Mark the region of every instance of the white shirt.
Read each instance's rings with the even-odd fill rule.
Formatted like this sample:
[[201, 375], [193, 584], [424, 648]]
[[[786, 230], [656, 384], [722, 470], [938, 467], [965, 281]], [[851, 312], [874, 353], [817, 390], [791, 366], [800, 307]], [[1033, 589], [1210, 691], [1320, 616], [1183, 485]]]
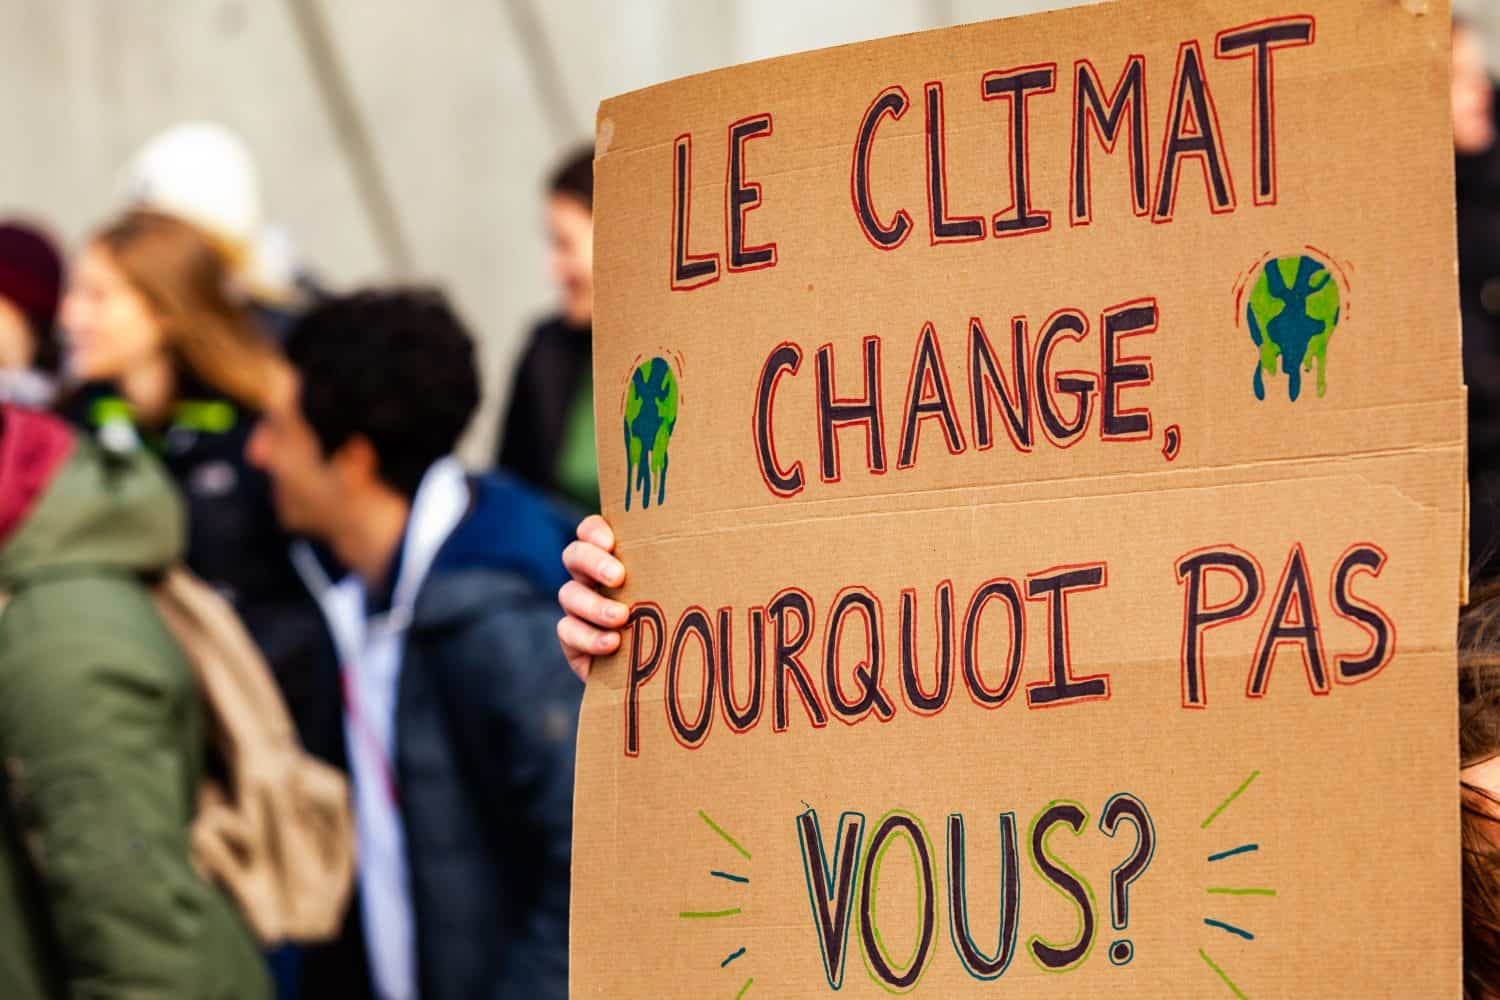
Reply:
[[[399, 791], [395, 768], [395, 717], [402, 651], [418, 593], [440, 548], [465, 514], [470, 498], [465, 473], [456, 458], [448, 457], [433, 464], [423, 477], [408, 518], [399, 572], [389, 612], [367, 617], [365, 586], [352, 574], [335, 585], [311, 583], [321, 605], [339, 655], [344, 696], [344, 730], [353, 784], [360, 898], [366, 949], [376, 994], [382, 1000], [417, 1000], [414, 920]], [[304, 551], [293, 556], [305, 576], [322, 576], [321, 570], [310, 570], [311, 553]]]

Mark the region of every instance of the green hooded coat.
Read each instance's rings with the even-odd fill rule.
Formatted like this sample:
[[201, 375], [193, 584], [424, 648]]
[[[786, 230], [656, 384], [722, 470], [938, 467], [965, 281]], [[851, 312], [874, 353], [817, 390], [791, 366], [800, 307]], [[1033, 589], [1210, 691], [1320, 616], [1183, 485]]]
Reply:
[[48, 419], [6, 408], [0, 433], [0, 586], [10, 597], [0, 620], [0, 997], [10, 1000], [162, 1000], [264, 1000], [271, 992], [266, 967], [231, 898], [196, 872], [189, 858], [189, 835], [205, 748], [205, 712], [187, 662], [154, 610], [147, 586], [151, 577], [180, 560], [184, 539], [180, 504], [165, 476], [146, 452], [110, 453]]

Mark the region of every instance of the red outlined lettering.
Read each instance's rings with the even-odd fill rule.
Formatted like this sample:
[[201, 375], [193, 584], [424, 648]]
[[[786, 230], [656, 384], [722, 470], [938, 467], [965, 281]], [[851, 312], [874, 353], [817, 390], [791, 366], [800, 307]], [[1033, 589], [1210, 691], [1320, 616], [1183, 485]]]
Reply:
[[[814, 634], [816, 614], [811, 597], [801, 588], [789, 587], [777, 593], [767, 607], [768, 617], [774, 624], [776, 639], [773, 660], [773, 731], [779, 733], [787, 731], [790, 721], [790, 710], [786, 684], [788, 677], [794, 682], [810, 723], [818, 730], [827, 726], [827, 712], [818, 695], [801, 657]], [[795, 638], [788, 642], [785, 631], [787, 617], [798, 618], [801, 627]]]
[[1373, 542], [1352, 544], [1339, 558], [1330, 579], [1330, 601], [1336, 615], [1359, 626], [1369, 636], [1369, 643], [1363, 652], [1355, 655], [1341, 654], [1333, 656], [1335, 683], [1351, 685], [1367, 682], [1380, 674], [1394, 658], [1397, 644], [1396, 624], [1383, 609], [1367, 600], [1360, 599], [1352, 593], [1352, 580], [1357, 574], [1367, 573], [1373, 578], [1378, 579], [1388, 559], [1387, 553]]
[[981, 79], [981, 96], [983, 100], [1003, 100], [1009, 105], [1011, 124], [1008, 137], [1011, 204], [992, 217], [992, 229], [997, 239], [1050, 231], [1052, 227], [1051, 211], [1035, 209], [1031, 201], [1032, 186], [1030, 175], [1029, 134], [1030, 97], [1054, 93], [1056, 89], [1057, 62], [1019, 67], [1009, 70], [987, 72]]
[[1201, 49], [1195, 39], [1180, 45], [1172, 91], [1171, 115], [1164, 136], [1153, 213], [1153, 223], [1164, 224], [1174, 221], [1182, 166], [1185, 160], [1197, 160], [1201, 166], [1210, 210], [1215, 215], [1233, 213], [1237, 204], [1232, 174], [1223, 143], [1223, 132], [1205, 73]]
[[[825, 624], [824, 666], [826, 695], [833, 715], [848, 726], [856, 725], [874, 712], [882, 722], [889, 722], [896, 714], [883, 685], [884, 663], [884, 618], [883, 605], [874, 593], [862, 586], [844, 587], [837, 595]], [[850, 699], [844, 692], [838, 670], [845, 624], [850, 614], [860, 614], [866, 622], [868, 659], [855, 665], [852, 674], [862, 684], [862, 691], [859, 699]]]
[[925, 84], [927, 141], [926, 146], [926, 161], [928, 188], [928, 211], [930, 227], [930, 245], [976, 242], [986, 238], [983, 216], [952, 216], [947, 212], [950, 205], [948, 190], [945, 117], [942, 82], [931, 81]]
[[720, 276], [720, 258], [718, 253], [693, 254], [687, 250], [691, 232], [691, 172], [692, 138], [690, 133], [683, 133], [674, 140], [673, 206], [671, 243], [673, 254], [669, 285], [673, 291], [689, 291], [717, 282]]
[[775, 448], [774, 413], [775, 395], [781, 376], [790, 373], [793, 377], [798, 373], [802, 359], [802, 349], [795, 343], [784, 341], [768, 355], [758, 383], [756, 406], [752, 416], [752, 432], [760, 475], [768, 490], [776, 496], [787, 498], [795, 496], [803, 491], [805, 484], [802, 463], [798, 460], [785, 470], [778, 461]]
[[866, 110], [857, 133], [851, 168], [851, 197], [857, 222], [869, 244], [880, 250], [894, 250], [900, 247], [910, 235], [913, 225], [910, 215], [904, 208], [898, 210], [889, 227], [880, 222], [869, 188], [869, 170], [874, 137], [882, 119], [888, 115], [894, 120], [901, 120], [910, 104], [906, 90], [894, 84], [877, 95]]
[[1033, 450], [1032, 412], [1030, 400], [1030, 350], [1027, 320], [1023, 315], [1011, 318], [1013, 355], [1014, 391], [1007, 385], [994, 357], [994, 349], [978, 317], [970, 318], [970, 340], [971, 424], [976, 450], [987, 451], [995, 445], [990, 423], [992, 404], [997, 403], [1004, 411], [1004, 426], [1017, 452], [1028, 454]]
[[1252, 83], [1253, 87], [1252, 118], [1255, 141], [1255, 155], [1253, 159], [1254, 203], [1258, 206], [1276, 205], [1278, 201], [1276, 106], [1275, 93], [1274, 52], [1281, 49], [1314, 45], [1316, 41], [1316, 19], [1309, 15], [1298, 15], [1263, 20], [1218, 32], [1215, 39], [1215, 54], [1218, 59], [1254, 58]]
[[1108, 586], [1108, 565], [1104, 562], [1055, 567], [1027, 577], [1027, 600], [1044, 600], [1049, 613], [1048, 655], [1049, 675], [1047, 680], [1026, 684], [1027, 702], [1029, 709], [1049, 709], [1064, 705], [1110, 700], [1111, 694], [1109, 674], [1099, 674], [1079, 677], [1072, 674], [1071, 640], [1068, 598], [1070, 594], [1103, 589]]
[[[1024, 666], [1026, 642], [1026, 625], [1025, 606], [1020, 587], [1014, 580], [1002, 577], [991, 579], [980, 585], [971, 598], [965, 618], [962, 648], [962, 669], [966, 687], [972, 700], [979, 706], [988, 710], [998, 709], [1009, 701], [1017, 689]], [[1004, 679], [998, 687], [992, 688], [985, 684], [979, 667], [978, 644], [979, 630], [983, 613], [989, 602], [998, 597], [1006, 603], [1011, 627], [1010, 654]]]
[[[666, 696], [663, 700], [671, 733], [678, 744], [691, 751], [702, 746], [710, 733], [714, 711], [716, 672], [712, 623], [705, 608], [694, 605], [684, 609], [674, 628], [667, 669], [667, 685]], [[703, 673], [702, 704], [697, 721], [689, 723], [683, 710], [680, 695], [680, 665], [686, 640], [696, 636], [703, 655]]]
[[[1098, 386], [1092, 372], [1077, 370], [1067, 370], [1051, 374], [1051, 356], [1059, 340], [1084, 341], [1089, 333], [1089, 319], [1078, 309], [1064, 308], [1052, 313], [1043, 325], [1034, 367], [1034, 380], [1041, 426], [1049, 439], [1059, 449], [1070, 448], [1082, 439], [1092, 418], [1092, 401]], [[1057, 393], [1068, 393], [1075, 397], [1078, 407], [1071, 422], [1065, 421], [1057, 414]]]
[[746, 272], [774, 267], [778, 260], [777, 244], [773, 242], [750, 246], [744, 246], [746, 217], [763, 203], [761, 183], [744, 180], [745, 147], [751, 140], [771, 137], [775, 131], [770, 113], [762, 113], [737, 120], [728, 127], [728, 155], [726, 163], [725, 206], [726, 260], [730, 272]]
[[954, 395], [940, 344], [933, 322], [929, 321], [924, 324], [915, 349], [905, 397], [905, 414], [897, 467], [901, 469], [912, 468], [916, 462], [921, 429], [925, 421], [937, 418], [942, 428], [946, 447], [950, 454], [959, 455], [965, 451], [966, 445], [953, 403]]
[[1327, 660], [1303, 544], [1297, 541], [1289, 554], [1276, 589], [1271, 611], [1263, 627], [1256, 648], [1256, 657], [1246, 684], [1247, 697], [1259, 700], [1269, 692], [1270, 676], [1279, 646], [1291, 643], [1297, 645], [1312, 694], [1325, 697], [1331, 690], [1326, 669]]
[[936, 587], [934, 609], [934, 652], [937, 680], [936, 689], [930, 693], [922, 687], [920, 672], [917, 662], [915, 613], [916, 591], [912, 588], [902, 589], [900, 601], [900, 659], [902, 699], [909, 711], [919, 716], [930, 717], [939, 714], [949, 703], [953, 690], [954, 586], [951, 579], [945, 579]]
[[1101, 418], [1100, 427], [1102, 440], [1121, 442], [1149, 440], [1153, 437], [1153, 423], [1149, 407], [1119, 409], [1119, 395], [1126, 388], [1144, 389], [1154, 384], [1154, 366], [1149, 356], [1119, 356], [1115, 353], [1124, 339], [1158, 332], [1160, 319], [1157, 300], [1152, 296], [1107, 307], [1101, 314], [1100, 340]]
[[765, 610], [762, 605], [750, 608], [747, 618], [750, 648], [751, 692], [748, 704], [742, 710], [737, 704], [734, 692], [734, 669], [732, 623], [732, 609], [728, 607], [720, 608], [718, 614], [718, 639], [720, 707], [726, 724], [738, 735], [748, 732], [757, 726], [763, 714], [765, 678]]
[[1072, 138], [1070, 224], [1075, 227], [1091, 225], [1093, 218], [1092, 160], [1089, 142], [1090, 135], [1096, 135], [1107, 156], [1115, 153], [1128, 110], [1130, 174], [1133, 213], [1138, 217], [1150, 216], [1149, 162], [1149, 115], [1145, 77], [1145, 56], [1133, 53], [1128, 59], [1117, 82], [1107, 98], [1102, 97], [1103, 85], [1096, 68], [1090, 60], [1082, 59], [1075, 63], [1075, 118]]
[[[1175, 562], [1175, 573], [1179, 584], [1185, 584], [1183, 622], [1180, 652], [1182, 707], [1189, 709], [1205, 709], [1208, 704], [1204, 650], [1205, 635], [1213, 629], [1249, 618], [1257, 611], [1264, 597], [1264, 571], [1254, 555], [1236, 546], [1223, 544], [1193, 549]], [[1213, 604], [1208, 603], [1208, 579], [1213, 572], [1226, 573], [1235, 579], [1239, 591], [1229, 601]]]
[[[631, 605], [624, 630], [629, 637], [624, 745], [624, 752], [627, 757], [639, 756], [640, 734], [639, 691], [655, 675], [666, 647], [665, 619], [660, 605], [646, 600]], [[642, 623], [649, 623], [655, 636], [649, 658], [641, 656]]]
[[837, 397], [833, 373], [833, 346], [831, 342], [819, 348], [816, 357], [818, 388], [820, 474], [823, 482], [831, 484], [842, 481], [842, 468], [837, 431], [852, 425], [863, 424], [866, 432], [867, 469], [874, 475], [884, 475], [887, 470], [885, 451], [882, 395], [881, 342], [879, 337], [871, 335], [864, 338], [862, 346], [865, 374], [866, 396], [858, 398]]

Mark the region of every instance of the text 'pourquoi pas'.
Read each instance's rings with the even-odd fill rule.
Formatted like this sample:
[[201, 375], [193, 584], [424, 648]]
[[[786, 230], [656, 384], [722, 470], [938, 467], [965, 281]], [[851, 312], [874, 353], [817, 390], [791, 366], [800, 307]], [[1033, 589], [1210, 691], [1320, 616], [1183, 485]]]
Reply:
[[[1099, 562], [1046, 569], [1022, 580], [998, 576], [981, 583], [959, 604], [951, 579], [936, 585], [931, 609], [936, 624], [931, 668], [919, 663], [919, 598], [916, 589], [900, 590], [895, 636], [888, 635], [884, 601], [867, 586], [840, 589], [821, 620], [812, 595], [793, 586], [748, 609], [685, 607], [670, 628], [663, 608], [648, 600], [632, 604], [625, 629], [624, 753], [632, 758], [641, 754], [642, 693], [660, 679], [666, 727], [679, 746], [695, 750], [709, 739], [717, 713], [734, 735], [757, 727], [769, 706], [774, 733], [785, 733], [792, 724], [794, 699], [812, 727], [822, 730], [832, 718], [848, 725], [895, 718], [898, 702], [917, 717], [942, 714], [960, 687], [980, 708], [999, 711], [1015, 700], [1027, 669], [1028, 604], [1040, 606], [1045, 656], [1020, 700], [1032, 711], [1110, 700], [1113, 680], [1107, 672], [1080, 676], [1074, 669], [1070, 634], [1080, 616], [1098, 615], [1097, 592], [1108, 590], [1109, 565]], [[1397, 629], [1386, 612], [1355, 585], [1379, 579], [1388, 559], [1374, 543], [1357, 542], [1327, 567], [1313, 567], [1299, 542], [1280, 561], [1280, 579], [1273, 583], [1254, 554], [1231, 544], [1195, 549], [1175, 561], [1175, 576], [1181, 596], [1180, 688], [1182, 709], [1208, 709], [1206, 641], [1212, 631], [1244, 621], [1260, 630], [1252, 653], [1234, 665], [1216, 657], [1215, 667], [1236, 666], [1243, 671], [1245, 698], [1265, 698], [1277, 663], [1296, 655], [1311, 696], [1328, 696], [1336, 686], [1366, 682], [1378, 676], [1394, 657]], [[1325, 637], [1324, 612], [1355, 626], [1360, 636], [1352, 648], [1329, 650]], [[1215, 599], [1209, 592], [1212, 580], [1234, 584], [1234, 597]], [[1004, 626], [982, 642], [982, 627], [1003, 614]], [[735, 619], [742, 614], [746, 628], [736, 639]]]

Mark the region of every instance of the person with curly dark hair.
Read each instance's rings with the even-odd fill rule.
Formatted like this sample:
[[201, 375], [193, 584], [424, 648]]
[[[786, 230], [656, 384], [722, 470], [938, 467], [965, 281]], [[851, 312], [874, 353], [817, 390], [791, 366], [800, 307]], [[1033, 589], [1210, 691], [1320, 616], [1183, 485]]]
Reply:
[[[479, 403], [479, 384], [470, 335], [439, 294], [425, 291], [362, 292], [318, 306], [294, 326], [284, 347], [291, 367], [268, 391], [269, 402], [248, 446], [248, 459], [270, 475], [275, 506], [285, 529], [322, 541], [351, 573], [342, 581], [323, 580], [315, 558], [301, 561], [335, 638], [344, 692], [344, 740], [354, 788], [359, 861], [357, 918], [369, 983], [380, 1000], [565, 996], [574, 743], [582, 688], [566, 671], [553, 635], [552, 596], [567, 577], [559, 558], [569, 533], [567, 521], [529, 487], [503, 476], [469, 477], [451, 452]], [[325, 990], [312, 955], [306, 988], [309, 995], [358, 995], [345, 976]]]

